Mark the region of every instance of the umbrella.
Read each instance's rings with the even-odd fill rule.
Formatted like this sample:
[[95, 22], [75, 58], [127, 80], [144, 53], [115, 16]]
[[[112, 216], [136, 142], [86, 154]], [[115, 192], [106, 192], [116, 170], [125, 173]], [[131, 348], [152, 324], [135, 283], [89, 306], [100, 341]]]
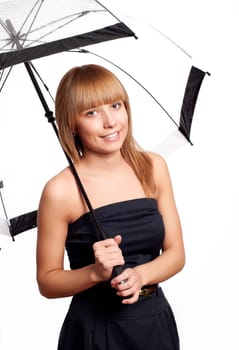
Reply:
[[[167, 145], [172, 138], [191, 142], [190, 135], [193, 114], [201, 84], [206, 73], [198, 68], [191, 65], [191, 57], [166, 38], [150, 28], [139, 26], [131, 21], [131, 25], [138, 30], [132, 30], [103, 5], [98, 1], [89, 0], [49, 1], [11, 0], [0, 3], [0, 59], [1, 99], [9, 85], [13, 69], [23, 79], [18, 66], [24, 66], [29, 76], [43, 108], [45, 116], [57, 135], [57, 129], [52, 111], [40, 85], [43, 81], [36, 67], [36, 63], [40, 67], [49, 66], [53, 67], [58, 63], [65, 68], [64, 59], [70, 64], [73, 54], [87, 55], [87, 62], [92, 59], [102, 60], [105, 65], [114, 66], [118, 70], [118, 75], [124, 83], [125, 76], [131, 79], [129, 85], [137, 83], [138, 95], [146, 92], [159, 107], [163, 115], [165, 129], [162, 133], [162, 118], [153, 119], [154, 126], [150, 128], [150, 133], [155, 133], [157, 142], [146, 146], [160, 152], [163, 145]], [[3, 181], [1, 181], [0, 189], [4, 218], [0, 220], [0, 230], [14, 238], [18, 234], [35, 227], [37, 211], [26, 209], [27, 213], [14, 215], [9, 219], [3, 197]], [[151, 56], [151, 65], [155, 67], [156, 76], [152, 80], [149, 64], [142, 62], [140, 66], [140, 81], [136, 79], [138, 66], [134, 62], [131, 66], [127, 63], [132, 56], [138, 59], [150, 47], [154, 57]], [[101, 235], [105, 237], [99, 224], [94, 216], [94, 211], [76, 173], [76, 178]], [[36, 137], [36, 115], [19, 130], [27, 129], [31, 126], [35, 132], [30, 131], [31, 136]], [[136, 133], [139, 139], [143, 139], [142, 132], [142, 124], [143, 120], [139, 118]], [[164, 92], [176, 87], [179, 93], [173, 97], [175, 102], [171, 103], [172, 95]], [[1, 128], [3, 132], [6, 121], [1, 113]], [[169, 112], [163, 105], [168, 105], [175, 107], [175, 111]], [[126, 40], [117, 40], [129, 37], [137, 39], [126, 43]], [[28, 158], [28, 151], [21, 155], [21, 164], [23, 158]], [[18, 88], [23, 89], [27, 88], [25, 81], [22, 88], [20, 80]], [[104, 57], [101, 52], [107, 52], [107, 57], [112, 56], [113, 60]], [[69, 158], [65, 155], [74, 173], [74, 167]], [[55, 145], [46, 151], [54, 153]], [[171, 116], [179, 114], [178, 121]], [[123, 67], [130, 67], [130, 74]], [[175, 77], [175, 72], [180, 73], [181, 77]], [[6, 158], [11, 157], [7, 148]], [[156, 98], [157, 94], [162, 99], [163, 103]], [[55, 104], [50, 95], [50, 104]], [[11, 102], [15, 101], [15, 96], [11, 96]], [[20, 101], [27, 107], [27, 101]], [[160, 141], [169, 133], [164, 142]], [[164, 83], [159, 83], [158, 79], [162, 79]], [[20, 122], [25, 122], [21, 115]], [[50, 74], [54, 76], [54, 68]], [[4, 101], [0, 99], [0, 103], [4, 105]], [[44, 89], [49, 90], [44, 83]], [[4, 183], [9, 180], [6, 176]], [[161, 55], [156, 55], [157, 50]], [[166, 79], [161, 78], [166, 74]], [[22, 184], [17, 184], [18, 189]], [[27, 192], [25, 188], [24, 198]], [[135, 110], [138, 114], [137, 105]], [[28, 202], [25, 197], [24, 202]], [[23, 173], [28, 174], [27, 170]], [[150, 90], [146, 86], [150, 86]]]

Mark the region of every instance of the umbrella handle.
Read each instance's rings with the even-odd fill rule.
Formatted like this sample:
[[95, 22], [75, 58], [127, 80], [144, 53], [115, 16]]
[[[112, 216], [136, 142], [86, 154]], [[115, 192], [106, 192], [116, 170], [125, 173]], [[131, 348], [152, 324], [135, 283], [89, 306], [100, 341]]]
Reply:
[[[116, 265], [118, 266], [114, 266], [113, 269], [112, 274], [112, 278], [113, 278], [117, 276], [123, 272], [123, 270], [124, 270], [122, 265]], [[118, 284], [124, 284], [126, 281], [127, 283], [127, 279], [123, 280]], [[134, 295], [129, 295], [128, 297], [127, 295], [127, 299], [132, 297]], [[126, 297], [120, 297], [123, 299]]]
[[119, 266], [114, 266], [112, 271], [112, 275], [111, 277], [113, 278], [119, 275], [123, 272], [123, 266], [121, 265], [117, 265]]

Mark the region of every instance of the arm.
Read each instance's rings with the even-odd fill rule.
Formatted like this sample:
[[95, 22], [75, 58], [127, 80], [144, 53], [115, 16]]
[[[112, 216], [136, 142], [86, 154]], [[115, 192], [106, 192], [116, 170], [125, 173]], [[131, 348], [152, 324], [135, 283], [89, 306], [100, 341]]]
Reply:
[[160, 157], [156, 157], [154, 164], [154, 170], [157, 188], [157, 198], [159, 211], [162, 216], [165, 228], [165, 236], [163, 244], [162, 254], [157, 258], [148, 264], [142, 265], [136, 268], [140, 274], [143, 285], [163, 282], [177, 273], [184, 267], [185, 261], [185, 254], [182, 233], [182, 229], [174, 197], [172, 185], [166, 162]]
[[[118, 246], [120, 242], [120, 237], [95, 243], [93, 247], [96, 256], [95, 263], [79, 269], [73, 270], [64, 270], [64, 253], [66, 236], [71, 214], [72, 203], [75, 199], [69, 193], [74, 193], [75, 187], [71, 188], [69, 183], [67, 184], [59, 178], [53, 178], [44, 188], [40, 201], [38, 212], [37, 256], [37, 281], [41, 294], [48, 298], [54, 298], [71, 296], [87, 289], [102, 281], [110, 278], [113, 265], [122, 264], [123, 262], [121, 251]], [[79, 208], [80, 213], [80, 200], [76, 203]], [[77, 192], [77, 199], [79, 197]]]
[[[166, 163], [159, 155], [152, 154], [154, 174], [157, 190], [156, 195], [159, 211], [162, 216], [165, 228], [165, 238], [163, 244], [162, 254], [151, 262], [137, 266], [133, 269], [127, 269], [117, 278], [113, 279], [112, 284], [118, 291], [121, 296], [125, 296], [133, 294], [133, 297], [124, 301], [124, 302], [129, 303], [137, 301], [140, 288], [145, 285], [156, 284], [168, 279], [180, 271], [183, 267], [185, 263], [185, 255], [184, 248], [181, 225], [178, 213], [176, 206], [170, 177]], [[121, 279], [125, 279], [128, 278], [128, 282], [123, 285], [118, 285]]]

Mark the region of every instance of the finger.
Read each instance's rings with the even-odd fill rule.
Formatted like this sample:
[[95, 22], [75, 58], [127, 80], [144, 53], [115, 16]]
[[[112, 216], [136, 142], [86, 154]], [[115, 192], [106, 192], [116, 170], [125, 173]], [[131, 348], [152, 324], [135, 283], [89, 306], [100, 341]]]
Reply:
[[[121, 274], [115, 277], [111, 280], [111, 283], [113, 287], [117, 288], [117, 286], [121, 289], [129, 288], [133, 286], [137, 281], [136, 276], [135, 278], [134, 270], [130, 268], [126, 268]], [[120, 285], [124, 285], [125, 286], [121, 288]], [[126, 283], [127, 281], [127, 285]]]
[[119, 258], [117, 257], [123, 258], [121, 249], [117, 246], [111, 246], [105, 247], [99, 246], [101, 247], [97, 247], [94, 249], [94, 253], [95, 257], [100, 257]]
[[126, 282], [127, 284], [128, 279], [124, 279], [122, 280], [117, 284], [121, 285], [124, 284], [124, 286]]
[[107, 239], [95, 242], [93, 245], [93, 248], [96, 249], [100, 248], [101, 247], [105, 247], [103, 248], [113, 246], [117, 247], [118, 245], [115, 240], [114, 238], [109, 238]]
[[113, 268], [115, 266], [122, 265], [124, 264], [124, 260], [122, 256], [123, 255], [116, 253], [118, 254], [95, 254], [95, 257], [96, 259], [101, 265]]
[[106, 248], [100, 248], [95, 250], [94, 254], [96, 259], [100, 261], [107, 261], [107, 260], [111, 262], [112, 266], [122, 265], [124, 264], [124, 260], [121, 249], [120, 251], [120, 248], [113, 247], [110, 247]]
[[119, 275], [115, 277], [111, 280], [111, 286], [115, 288], [119, 287], [119, 285], [121, 285], [125, 284], [128, 280], [129, 276], [128, 276], [127, 272], [123, 271], [124, 272]]
[[120, 297], [124, 300], [124, 304], [131, 304], [137, 301], [139, 297], [139, 293], [138, 288], [136, 291], [135, 288], [131, 288], [123, 291], [117, 291], [117, 295]]
[[114, 238], [114, 240], [119, 246], [122, 240], [122, 237], [120, 235], [116, 235]]
[[129, 298], [123, 298], [122, 300], [122, 304], [132, 304], [138, 301], [139, 297], [139, 295], [140, 294], [137, 293], [133, 294], [133, 296]]

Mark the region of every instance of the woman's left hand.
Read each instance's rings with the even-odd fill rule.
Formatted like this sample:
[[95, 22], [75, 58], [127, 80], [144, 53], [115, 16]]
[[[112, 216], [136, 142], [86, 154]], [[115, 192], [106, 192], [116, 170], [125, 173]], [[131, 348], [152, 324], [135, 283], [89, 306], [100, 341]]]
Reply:
[[142, 281], [139, 272], [134, 268], [126, 268], [121, 274], [115, 277], [111, 280], [111, 286], [116, 289], [117, 293], [117, 295], [123, 298], [122, 303], [125, 304], [132, 304], [138, 301], [139, 295], [142, 285]]

